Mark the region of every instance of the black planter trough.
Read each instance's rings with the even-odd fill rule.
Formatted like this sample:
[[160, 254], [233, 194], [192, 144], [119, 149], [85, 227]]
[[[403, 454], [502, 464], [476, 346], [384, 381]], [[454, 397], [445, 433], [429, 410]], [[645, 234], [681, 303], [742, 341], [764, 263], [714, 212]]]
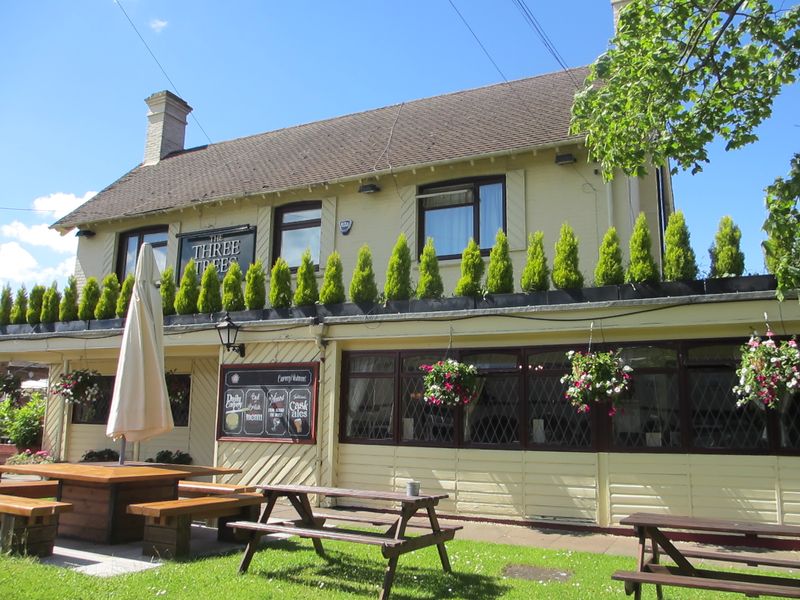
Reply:
[[705, 288], [704, 281], [701, 280], [697, 281], [675, 281], [653, 282], [629, 283], [619, 286], [620, 299], [624, 300], [633, 299], [664, 297], [670, 297], [694, 295], [701, 295], [705, 293]]
[[547, 291], [538, 291], [540, 292], [523, 293], [488, 294], [476, 302], [476, 308], [480, 309], [485, 308], [503, 308], [533, 306], [546, 305], [548, 301]]
[[776, 290], [777, 285], [776, 278], [772, 275], [751, 275], [747, 276], [716, 278], [710, 278], [705, 280], [705, 290], [707, 294], [733, 293]]
[[446, 311], [469, 310], [474, 309], [476, 305], [476, 299], [472, 297], [450, 297], [438, 299], [414, 299], [409, 301], [409, 312], [425, 312]]

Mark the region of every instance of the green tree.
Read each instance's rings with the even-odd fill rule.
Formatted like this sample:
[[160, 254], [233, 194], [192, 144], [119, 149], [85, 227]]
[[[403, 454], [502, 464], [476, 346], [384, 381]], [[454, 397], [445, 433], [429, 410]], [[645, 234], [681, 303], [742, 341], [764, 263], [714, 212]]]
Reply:
[[337, 251], [333, 251], [328, 257], [326, 263], [323, 281], [319, 296], [322, 304], [327, 305], [336, 304], [345, 302], [345, 292], [343, 282], [343, 268], [341, 258]]
[[248, 310], [260, 310], [264, 308], [266, 303], [266, 276], [262, 262], [259, 258], [255, 263], [251, 263], [245, 275], [245, 304]]
[[100, 286], [96, 277], [88, 277], [81, 291], [81, 297], [78, 309], [78, 319], [87, 321], [94, 318], [95, 310], [101, 294]]
[[635, 223], [629, 242], [630, 263], [626, 272], [625, 281], [632, 283], [658, 282], [659, 278], [659, 271], [651, 252], [651, 240], [649, 228], [644, 213], [640, 213]]
[[161, 274], [160, 283], [160, 293], [162, 305], [162, 314], [166, 316], [175, 314], [176, 284], [174, 270], [171, 266], [164, 269]]
[[126, 316], [127, 314], [133, 291], [135, 281], [135, 277], [133, 273], [129, 273], [123, 281], [117, 301], [115, 309], [115, 313], [117, 317], [122, 318]]
[[[717, 135], [725, 141], [727, 151], [738, 148], [757, 140], [756, 128], [771, 115], [773, 102], [784, 86], [794, 83], [800, 71], [800, 4], [777, 9], [768, 1], [716, 0], [712, 3], [677, 0], [640, 0], [630, 3], [621, 13], [618, 31], [609, 50], [596, 61], [583, 90], [577, 94], [573, 108], [572, 133], [586, 133], [586, 142], [592, 156], [601, 162], [604, 177], [609, 181], [617, 168], [628, 175], [643, 175], [647, 161], [663, 166], [670, 158], [677, 167], [698, 172], [708, 160], [707, 146]], [[780, 230], [785, 238], [798, 238], [798, 193], [784, 195], [786, 181], [779, 178], [767, 189], [768, 218], [763, 227], [770, 236]], [[800, 285], [800, 249], [797, 254], [775, 263], [779, 294]]]
[[17, 290], [10, 314], [10, 324], [26, 324], [28, 298], [27, 291], [24, 284]]
[[271, 271], [269, 297], [271, 307], [281, 309], [290, 307], [292, 302], [291, 279], [291, 271], [287, 262], [280, 256], [276, 261]]
[[514, 288], [513, 265], [511, 261], [509, 247], [507, 238], [502, 229], [498, 229], [495, 242], [490, 254], [486, 285], [487, 291], [492, 294], [507, 293], [514, 293]]
[[387, 269], [386, 281], [384, 288], [384, 295], [387, 300], [408, 300], [411, 296], [412, 292], [411, 277], [411, 255], [405, 234], [401, 232], [398, 237], [390, 258]]
[[438, 261], [434, 244], [433, 238], [428, 237], [425, 245], [419, 259], [419, 279], [417, 287], [417, 298], [422, 299], [438, 299], [442, 297], [443, 293], [443, 284], [439, 270]]
[[116, 273], [110, 273], [102, 280], [102, 291], [99, 300], [95, 309], [95, 319], [109, 319], [114, 318], [120, 290], [119, 282]]
[[555, 289], [575, 289], [583, 287], [584, 278], [579, 268], [578, 239], [570, 225], [566, 222], [561, 225], [559, 238], [555, 245], [555, 252], [553, 265], [552, 280]]
[[59, 320], [59, 305], [61, 301], [61, 295], [58, 290], [57, 283], [54, 281], [49, 288], [45, 291], [42, 302], [42, 306], [40, 316], [40, 322], [45, 324], [54, 323]]
[[63, 322], [75, 320], [78, 318], [78, 302], [77, 279], [71, 275], [68, 279], [67, 284], [64, 290], [59, 308], [59, 320]]
[[544, 248], [544, 234], [541, 230], [536, 232], [529, 234], [526, 260], [526, 264], [522, 274], [521, 283], [521, 288], [524, 292], [529, 293], [536, 291], [546, 291], [549, 286], [549, 282], [550, 272], [547, 263], [547, 259]]
[[213, 262], [209, 262], [202, 276], [200, 286], [200, 290], [197, 304], [198, 312], [208, 314], [219, 312], [222, 308], [222, 302], [220, 290], [220, 282], [217, 269]]
[[296, 273], [297, 285], [293, 299], [295, 306], [310, 306], [316, 304], [319, 298], [318, 288], [315, 273], [315, 269], [310, 250], [306, 249], [303, 253], [301, 259], [301, 263]]
[[777, 292], [778, 298], [782, 300], [786, 291], [800, 288], [800, 154], [795, 154], [791, 162], [790, 172], [786, 178], [779, 177], [767, 189], [766, 203], [769, 213], [763, 227], [767, 234], [767, 240], [763, 243], [767, 267], [776, 277], [778, 284]]
[[615, 227], [608, 228], [600, 246], [598, 262], [595, 269], [595, 286], [614, 285], [618, 285], [624, 283], [624, 270], [622, 260], [622, 254], [620, 246], [620, 241]]
[[368, 245], [364, 244], [359, 250], [355, 269], [351, 280], [349, 292], [351, 301], [355, 303], [368, 303], [375, 302], [378, 296], [378, 292], [373, 269], [372, 255]]
[[42, 285], [37, 284], [32, 288], [29, 296], [26, 317], [27, 324], [34, 325], [40, 323], [42, 305], [46, 288]]
[[744, 270], [744, 255], [740, 248], [741, 230], [734, 222], [730, 216], [723, 216], [720, 221], [714, 242], [709, 251], [711, 262], [710, 277], [722, 277], [741, 276]]
[[3, 288], [0, 294], [0, 326], [8, 325], [10, 322], [10, 316], [13, 304], [13, 297], [12, 290], [9, 284], [6, 284]]
[[470, 238], [467, 247], [462, 251], [461, 266], [461, 276], [456, 285], [454, 291], [454, 295], [460, 297], [477, 297], [481, 295], [481, 281], [485, 267], [480, 251], [480, 249], [474, 239]]
[[245, 304], [242, 286], [243, 282], [243, 277], [241, 268], [238, 262], [233, 262], [230, 265], [223, 279], [222, 286], [222, 308], [226, 311], [239, 311], [244, 310]]
[[698, 270], [695, 255], [690, 243], [690, 236], [683, 212], [679, 210], [669, 216], [665, 234], [664, 277], [665, 281], [685, 281], [697, 279]]
[[198, 312], [198, 306], [199, 286], [197, 269], [194, 259], [190, 259], [184, 269], [175, 299], [175, 310], [178, 315], [191, 315]]

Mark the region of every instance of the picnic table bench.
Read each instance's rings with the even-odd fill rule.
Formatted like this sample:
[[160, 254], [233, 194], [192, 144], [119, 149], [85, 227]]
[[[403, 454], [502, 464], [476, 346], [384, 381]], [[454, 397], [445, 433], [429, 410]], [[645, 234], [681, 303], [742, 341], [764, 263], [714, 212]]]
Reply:
[[[266, 502], [257, 522], [235, 521], [228, 523], [229, 527], [250, 532], [250, 538], [239, 567], [239, 573], [246, 573], [263, 534], [295, 535], [304, 538], [310, 538], [318, 555], [325, 556], [322, 540], [331, 540], [379, 546], [383, 555], [388, 561], [379, 598], [385, 600], [389, 597], [400, 555], [430, 546], [436, 546], [444, 572], [452, 572], [444, 542], [453, 539], [460, 526], [440, 525], [434, 508], [441, 499], [447, 498], [447, 494], [410, 496], [402, 493], [297, 485], [266, 485], [257, 487], [262, 491]], [[309, 500], [309, 495], [321, 495], [329, 497], [384, 501], [401, 504], [400, 516], [382, 516], [368, 517], [340, 513], [330, 514], [314, 513]], [[269, 523], [269, 519], [278, 498], [287, 498], [299, 516], [298, 520]], [[328, 520], [387, 526], [382, 532], [376, 532], [326, 526]], [[418, 535], [408, 536], [405, 531], [411, 528], [422, 530]], [[424, 511], [427, 519], [411, 519], [420, 511]]]
[[72, 510], [72, 505], [68, 503], [9, 495], [0, 494], [0, 551], [21, 554], [27, 554], [39, 556], [48, 556], [52, 554], [57, 527], [59, 514], [66, 511]]
[[197, 481], [182, 480], [178, 482], [178, 495], [182, 498], [188, 498], [210, 496], [232, 494], [256, 492], [256, 487], [242, 484], [232, 484], [216, 483]]
[[192, 519], [203, 518], [219, 518], [218, 537], [221, 541], [237, 541], [232, 531], [225, 526], [231, 519], [251, 518], [257, 514], [257, 508], [264, 501], [261, 493], [244, 493], [190, 498], [144, 503], [130, 504], [127, 508], [127, 513], [145, 516], [143, 547], [143, 554], [165, 558], [175, 558], [189, 555], [191, 525]]
[[16, 481], [0, 482], [0, 494], [19, 496], [30, 498], [55, 498], [58, 493], [58, 481], [49, 481], [41, 480], [39, 481]]
[[[763, 566], [799, 569], [800, 561], [756, 555], [679, 548], [674, 545], [672, 537], [678, 532], [686, 532], [724, 534], [742, 546], [757, 546], [783, 538], [800, 538], [800, 526], [753, 523], [749, 522], [644, 513], [635, 513], [619, 522], [623, 525], [633, 525], [639, 540], [637, 571], [617, 571], [612, 575], [612, 579], [624, 582], [626, 594], [634, 594], [635, 600], [640, 600], [643, 584], [655, 584], [657, 597], [662, 598], [662, 586], [674, 586], [745, 594], [750, 597], [765, 595], [793, 598], [800, 598], [800, 580], [791, 577], [771, 576], [755, 573], [736, 573], [696, 567], [688, 558], [736, 563], [752, 566]], [[671, 558], [675, 565], [664, 565], [659, 562], [662, 553]]]

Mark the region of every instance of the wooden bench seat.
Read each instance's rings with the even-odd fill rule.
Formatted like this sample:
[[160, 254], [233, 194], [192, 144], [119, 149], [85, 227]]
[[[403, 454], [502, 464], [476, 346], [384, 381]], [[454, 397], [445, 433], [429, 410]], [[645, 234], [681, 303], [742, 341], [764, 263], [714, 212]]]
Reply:
[[348, 530], [329, 528], [307, 528], [281, 523], [273, 523], [263, 524], [255, 522], [246, 522], [234, 521], [228, 523], [228, 527], [249, 530], [264, 533], [274, 533], [292, 535], [306, 538], [325, 539], [391, 547], [403, 544], [405, 540], [388, 538], [382, 534], [373, 532]]
[[48, 556], [52, 554], [58, 523], [58, 515], [63, 512], [72, 510], [72, 504], [68, 503], [24, 497], [12, 495], [0, 494], [0, 549], [3, 553], [7, 552], [40, 556]]
[[251, 493], [256, 491], [256, 487], [239, 484], [228, 484], [180, 480], [178, 484], [179, 497], [184, 498], [202, 497], [219, 495], [232, 494]]
[[7, 481], [5, 482], [0, 482], [0, 494], [18, 496], [30, 498], [53, 498], [57, 496], [58, 492], [58, 481]]
[[768, 555], [763, 556], [754, 554], [746, 554], [715, 551], [686, 549], [681, 548], [681, 554], [688, 558], [698, 558], [704, 560], [744, 564], [750, 566], [765, 566], [792, 569], [800, 569], [800, 561], [788, 559], [773, 558]]
[[191, 525], [192, 519], [211, 518], [218, 518], [218, 540], [223, 541], [240, 541], [231, 529], [225, 526], [231, 519], [257, 519], [258, 509], [264, 498], [260, 493], [245, 493], [191, 498], [128, 505], [128, 513], [145, 516], [143, 554], [165, 558], [174, 558], [188, 555], [189, 551]]
[[[328, 513], [314, 513], [314, 517], [334, 521], [360, 523], [376, 525], [392, 525], [397, 521], [397, 517], [386, 516], [382, 515], [358, 515], [336, 511]], [[430, 522], [422, 519], [410, 519], [407, 524], [408, 528], [430, 529]], [[446, 525], [439, 523], [440, 530], [445, 531], [457, 531], [464, 528], [460, 525]]]
[[625, 582], [625, 594], [633, 594], [637, 585], [646, 584], [664, 585], [744, 594], [748, 596], [768, 595], [791, 598], [800, 598], [800, 581], [778, 578], [773, 578], [770, 583], [761, 582], [736, 581], [724, 578], [724, 573], [699, 570], [695, 576], [676, 575], [668, 572], [617, 571], [612, 575], [612, 579]]

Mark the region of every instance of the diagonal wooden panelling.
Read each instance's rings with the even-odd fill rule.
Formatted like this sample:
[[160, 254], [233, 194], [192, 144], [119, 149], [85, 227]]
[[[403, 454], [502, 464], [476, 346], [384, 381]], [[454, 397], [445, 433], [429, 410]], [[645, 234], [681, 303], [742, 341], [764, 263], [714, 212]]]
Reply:
[[[272, 206], [258, 206], [257, 223], [255, 260], [261, 259], [265, 267], [271, 264], [271, 248]], [[246, 271], [246, 266], [242, 264], [242, 270]]]
[[337, 206], [337, 198], [335, 197], [327, 197], [322, 199], [321, 229], [320, 234], [320, 264], [324, 264], [327, 258], [335, 249], [336, 244], [337, 218], [336, 214]]
[[168, 229], [168, 233], [167, 252], [166, 265], [171, 266], [178, 264], [178, 257], [179, 243], [177, 237], [181, 230], [181, 224], [178, 220], [177, 222], [170, 222]]
[[417, 248], [417, 211], [416, 190], [416, 186], [404, 186], [400, 188], [400, 199], [401, 203], [400, 214], [400, 229], [405, 235], [415, 263], [418, 259]]
[[205, 358], [194, 360], [191, 371], [192, 381], [190, 404], [189, 436], [188, 447], [195, 463], [209, 465], [213, 464], [215, 436], [218, 383], [218, 363], [216, 359]]
[[113, 272], [115, 269], [115, 265], [114, 261], [117, 239], [116, 235], [111, 234], [104, 237], [102, 249], [102, 254], [101, 273], [98, 277], [99, 282], [108, 274]]
[[[58, 459], [61, 459], [61, 455], [60, 450], [62, 438], [62, 432], [65, 416], [62, 412], [64, 407], [63, 402], [60, 397], [50, 394], [47, 401], [43, 431], [42, 447]], [[52, 389], [54, 384], [63, 372], [63, 366], [60, 364], [51, 364], [49, 367], [49, 389]]]
[[527, 246], [526, 219], [525, 176], [525, 170], [521, 169], [507, 172], [506, 177], [506, 193], [507, 197], [506, 208], [507, 235], [510, 250], [525, 250]]

